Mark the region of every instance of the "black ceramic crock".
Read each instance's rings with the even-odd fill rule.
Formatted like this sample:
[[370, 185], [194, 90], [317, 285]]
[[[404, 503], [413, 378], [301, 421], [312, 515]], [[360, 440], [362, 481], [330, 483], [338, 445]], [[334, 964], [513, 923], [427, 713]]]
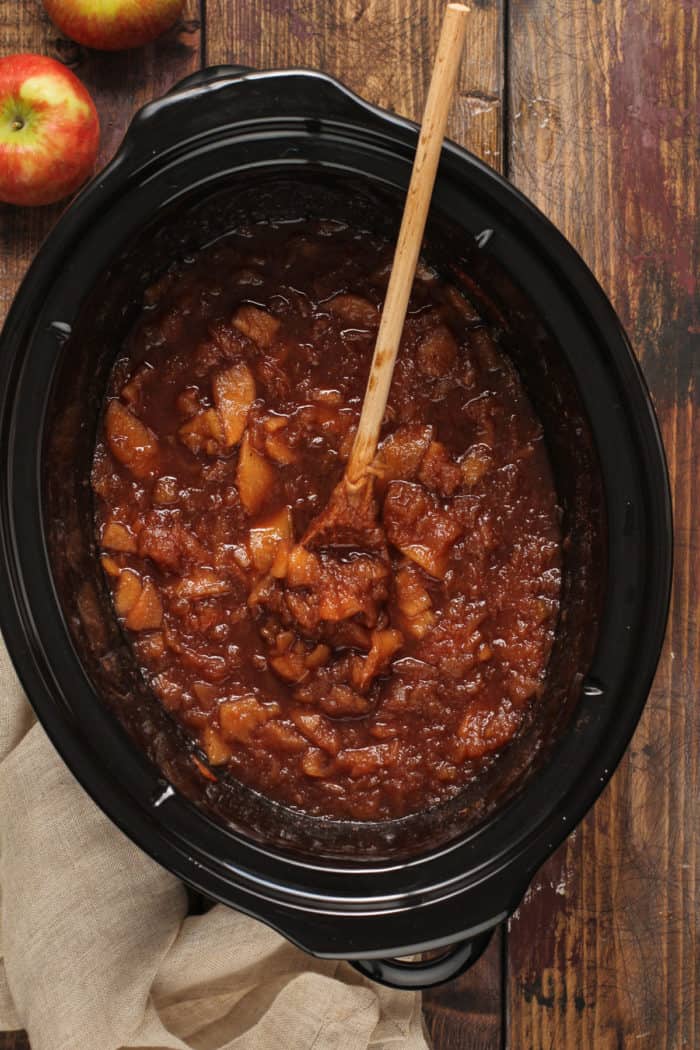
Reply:
[[[670, 501], [662, 444], [646, 388], [618, 320], [593, 276], [567, 242], [525, 198], [471, 155], [448, 142], [443, 150], [425, 252], [473, 300], [515, 362], [542, 420], [563, 511], [566, 546], [562, 612], [543, 699], [527, 726], [482, 782], [445, 806], [401, 821], [370, 825], [318, 821], [275, 805], [234, 784], [204, 780], [182, 753], [183, 742], [140, 680], [110, 612], [91, 537], [90, 456], [109, 367], [138, 309], [143, 289], [174, 261], [245, 221], [331, 214], [395, 232], [416, 141], [415, 125], [372, 107], [326, 76], [306, 70], [254, 73], [226, 66], [199, 74], [137, 114], [114, 161], [79, 196], [52, 231], [23, 282], [1, 336], [0, 367], [2, 629], [12, 658], [37, 715], [69, 767], [98, 804], [143, 849], [201, 893], [262, 919], [312, 954], [351, 960], [373, 978], [402, 987], [424, 987], [457, 975], [479, 956], [495, 927], [516, 907], [533, 874], [590, 807], [612, 774], [638, 721], [654, 674], [665, 628], [671, 569]], [[401, 962], [398, 957], [452, 946], [430, 962]]]

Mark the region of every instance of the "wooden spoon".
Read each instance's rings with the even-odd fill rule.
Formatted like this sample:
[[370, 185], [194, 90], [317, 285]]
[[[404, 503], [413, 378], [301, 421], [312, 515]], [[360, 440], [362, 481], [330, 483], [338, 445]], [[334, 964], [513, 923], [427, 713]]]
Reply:
[[423, 237], [464, 42], [468, 7], [460, 3], [449, 3], [445, 13], [394, 258], [374, 351], [359, 424], [343, 480], [352, 488], [360, 486], [375, 455]]
[[390, 277], [382, 313], [358, 428], [344, 475], [332, 492], [328, 505], [310, 524], [300, 543], [306, 547], [338, 546], [381, 547], [386, 543], [376, 525], [376, 509], [373, 493], [373, 476], [368, 469], [375, 455], [421, 246], [465, 37], [468, 7], [460, 3], [448, 3], [445, 13]]

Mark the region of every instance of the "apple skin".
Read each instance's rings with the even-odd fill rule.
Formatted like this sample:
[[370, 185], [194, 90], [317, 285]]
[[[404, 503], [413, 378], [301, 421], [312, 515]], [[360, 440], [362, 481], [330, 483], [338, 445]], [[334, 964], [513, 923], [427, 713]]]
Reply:
[[174, 24], [181, 15], [185, 0], [44, 0], [44, 6], [50, 18], [61, 32], [82, 45], [95, 49], [112, 51], [140, 47], [154, 39]]
[[93, 172], [99, 145], [99, 120], [93, 101], [87, 90], [74, 74], [59, 62], [47, 57], [33, 54], [15, 54], [0, 59], [0, 201], [18, 205], [40, 205], [52, 203], [73, 193]]

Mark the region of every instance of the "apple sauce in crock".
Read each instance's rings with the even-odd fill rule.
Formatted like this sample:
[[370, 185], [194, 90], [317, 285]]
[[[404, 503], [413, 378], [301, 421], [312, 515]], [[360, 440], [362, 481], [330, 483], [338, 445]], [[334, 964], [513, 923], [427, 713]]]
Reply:
[[229, 775], [275, 801], [327, 818], [376, 821], [412, 814], [458, 793], [507, 747], [540, 697], [559, 612], [561, 541], [557, 501], [541, 427], [514, 367], [470, 301], [424, 262], [418, 267], [371, 483], [339, 522], [326, 509], [352, 447], [392, 258], [392, 246], [377, 235], [336, 222], [301, 221], [245, 227], [175, 265], [149, 290], [138, 321], [113, 370], [92, 469], [98, 545], [117, 616], [153, 693], [192, 740], [192, 758], [204, 777]]

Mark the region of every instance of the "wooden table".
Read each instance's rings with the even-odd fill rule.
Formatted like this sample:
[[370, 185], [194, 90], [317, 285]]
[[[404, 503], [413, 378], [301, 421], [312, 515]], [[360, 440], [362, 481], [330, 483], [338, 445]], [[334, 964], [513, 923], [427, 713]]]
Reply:
[[[663, 429], [674, 491], [676, 550], [675, 586], [667, 641], [650, 701], [626, 757], [592, 812], [535, 878], [520, 908], [472, 972], [425, 997], [425, 1013], [437, 1048], [468, 1050], [697, 1050], [700, 1046], [699, 991], [695, 921], [698, 911], [698, 803], [700, 732], [698, 625], [700, 527], [693, 520], [700, 476], [697, 385], [700, 315], [697, 293], [700, 185], [698, 175], [698, 75], [700, 0], [473, 0], [468, 40], [450, 134], [512, 180], [563, 230], [600, 279], [626, 327], [644, 369]], [[314, 66], [337, 76], [370, 101], [417, 119], [421, 111], [444, 0], [188, 0], [185, 19], [177, 30], [143, 51], [113, 55], [88, 53], [57, 35], [36, 0], [0, 0], [0, 54], [30, 50], [58, 57], [77, 71], [96, 98], [103, 124], [102, 161], [112, 155], [134, 110], [203, 64], [234, 62], [259, 67]], [[19, 211], [0, 207], [0, 316], [4, 316], [20, 278], [61, 207]], [[23, 1034], [0, 1034], [0, 1050], [27, 1048]]]

